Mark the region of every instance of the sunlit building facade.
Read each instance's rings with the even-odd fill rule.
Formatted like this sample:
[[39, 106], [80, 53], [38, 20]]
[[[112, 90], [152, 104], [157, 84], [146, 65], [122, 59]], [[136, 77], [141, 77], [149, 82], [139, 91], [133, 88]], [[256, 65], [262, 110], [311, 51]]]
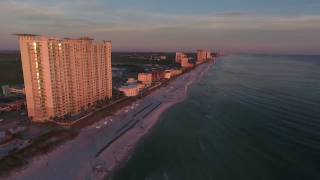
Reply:
[[197, 64], [202, 63], [208, 60], [212, 59], [211, 53], [210, 51], [202, 50], [198, 50], [197, 53]]
[[192, 68], [194, 65], [189, 62], [189, 58], [187, 57], [183, 57], [185, 58], [182, 58], [180, 63], [182, 68]]
[[139, 73], [138, 76], [138, 80], [144, 84], [147, 85], [151, 85], [152, 83], [152, 73]]
[[58, 117], [76, 114], [86, 109], [95, 104], [100, 100], [106, 100], [112, 98], [112, 80], [111, 57], [111, 51], [112, 45], [110, 41], [106, 41], [98, 44], [93, 42], [93, 39], [88, 38], [72, 39], [62, 39], [42, 37], [34, 35], [23, 34], [19, 34], [19, 39], [24, 78], [25, 89], [27, 102], [28, 115], [33, 121], [42, 122]]
[[125, 96], [130, 97], [138, 96], [140, 91], [142, 88], [141, 86], [145, 87], [141, 84], [130, 84], [126, 86], [121, 86], [123, 87], [119, 88], [120, 91], [124, 93]]
[[181, 52], [176, 52], [176, 56], [175, 61], [177, 63], [181, 63], [181, 61], [183, 58], [187, 58], [187, 55], [185, 53]]
[[161, 80], [162, 79], [164, 75], [162, 71], [153, 71], [151, 72], [152, 76], [152, 82], [156, 82]]

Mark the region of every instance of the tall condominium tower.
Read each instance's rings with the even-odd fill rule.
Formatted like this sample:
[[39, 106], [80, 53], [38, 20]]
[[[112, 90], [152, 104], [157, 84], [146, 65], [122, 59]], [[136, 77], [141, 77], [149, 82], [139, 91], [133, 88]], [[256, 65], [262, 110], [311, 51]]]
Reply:
[[197, 63], [201, 63], [210, 59], [212, 59], [211, 52], [209, 51], [202, 50], [198, 50], [197, 53]]
[[100, 100], [106, 100], [112, 98], [112, 81], [111, 58], [111, 50], [112, 46], [110, 41], [106, 41], [98, 44], [93, 42], [93, 39], [88, 38], [72, 39], [60, 39], [43, 37], [27, 34], [19, 34], [19, 38], [23, 71], [26, 96], [27, 103], [28, 115], [33, 121], [42, 122], [49, 120], [53, 118], [76, 114], [88, 108]]
[[181, 52], [176, 52], [176, 56], [175, 61], [177, 63], [181, 63], [181, 59], [186, 58], [187, 58], [187, 55], [185, 53]]
[[182, 58], [180, 63], [181, 65], [181, 67], [186, 68], [191, 68], [195, 66], [193, 64], [189, 62], [189, 58], [187, 57], [183, 57], [185, 58]]

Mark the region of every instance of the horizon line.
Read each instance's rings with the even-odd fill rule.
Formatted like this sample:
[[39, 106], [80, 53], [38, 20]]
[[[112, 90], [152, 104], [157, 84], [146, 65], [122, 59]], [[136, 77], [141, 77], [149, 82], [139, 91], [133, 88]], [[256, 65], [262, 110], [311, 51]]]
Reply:
[[[318, 53], [282, 53], [276, 52], [272, 53], [268, 52], [228, 52], [224, 53], [224, 51], [211, 51], [212, 53], [216, 53], [223, 52], [224, 55], [296, 55], [315, 56], [320, 56], [320, 52]], [[190, 53], [194, 53], [198, 52], [196, 50], [192, 51], [157, 51], [151, 50], [153, 51], [143, 50], [114, 50], [116, 51], [112, 51], [112, 53], [174, 53], [179, 52]], [[11, 52], [20, 52], [20, 50], [18, 49], [0, 49], [0, 53]]]

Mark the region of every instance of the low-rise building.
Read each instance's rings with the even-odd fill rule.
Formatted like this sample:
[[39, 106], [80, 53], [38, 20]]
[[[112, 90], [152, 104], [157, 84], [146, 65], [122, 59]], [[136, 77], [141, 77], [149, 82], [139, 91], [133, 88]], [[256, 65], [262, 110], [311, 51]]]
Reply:
[[183, 73], [182, 69], [168, 69], [170, 70], [166, 70], [164, 73], [164, 78], [166, 79], [170, 79]]
[[159, 61], [166, 60], [167, 58], [165, 55], [153, 54], [150, 56], [150, 60]]
[[141, 89], [141, 84], [140, 86], [137, 84], [129, 84], [131, 85], [123, 86], [120, 88], [118, 89], [126, 95], [124, 96], [131, 97], [138, 96]]
[[139, 73], [138, 76], [138, 80], [144, 84], [149, 86], [150, 85], [152, 84], [152, 73]]
[[25, 95], [25, 89], [23, 88], [19, 88], [11, 87], [13, 88], [8, 88], [8, 93], [11, 94], [21, 95]]
[[137, 83], [137, 84], [139, 91], [141, 91], [146, 88], [146, 85], [145, 85], [141, 83]]

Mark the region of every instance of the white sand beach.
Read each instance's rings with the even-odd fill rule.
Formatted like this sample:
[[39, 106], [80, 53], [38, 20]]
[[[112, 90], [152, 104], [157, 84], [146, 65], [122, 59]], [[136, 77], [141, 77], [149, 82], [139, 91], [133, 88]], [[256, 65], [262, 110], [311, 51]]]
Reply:
[[61, 145], [46, 155], [37, 156], [23, 168], [15, 173], [5, 179], [47, 180], [76, 179], [82, 180], [95, 179], [103, 179], [111, 174], [118, 167], [129, 159], [137, 144], [157, 123], [162, 115], [167, 109], [187, 98], [188, 88], [192, 83], [196, 82], [206, 73], [212, 68], [212, 61], [198, 66], [193, 70], [177, 78], [169, 83], [166, 87], [162, 87], [156, 90], [149, 95], [137, 101], [131, 105], [121, 109], [112, 116], [102, 119], [91, 126], [83, 129], [76, 138]]

